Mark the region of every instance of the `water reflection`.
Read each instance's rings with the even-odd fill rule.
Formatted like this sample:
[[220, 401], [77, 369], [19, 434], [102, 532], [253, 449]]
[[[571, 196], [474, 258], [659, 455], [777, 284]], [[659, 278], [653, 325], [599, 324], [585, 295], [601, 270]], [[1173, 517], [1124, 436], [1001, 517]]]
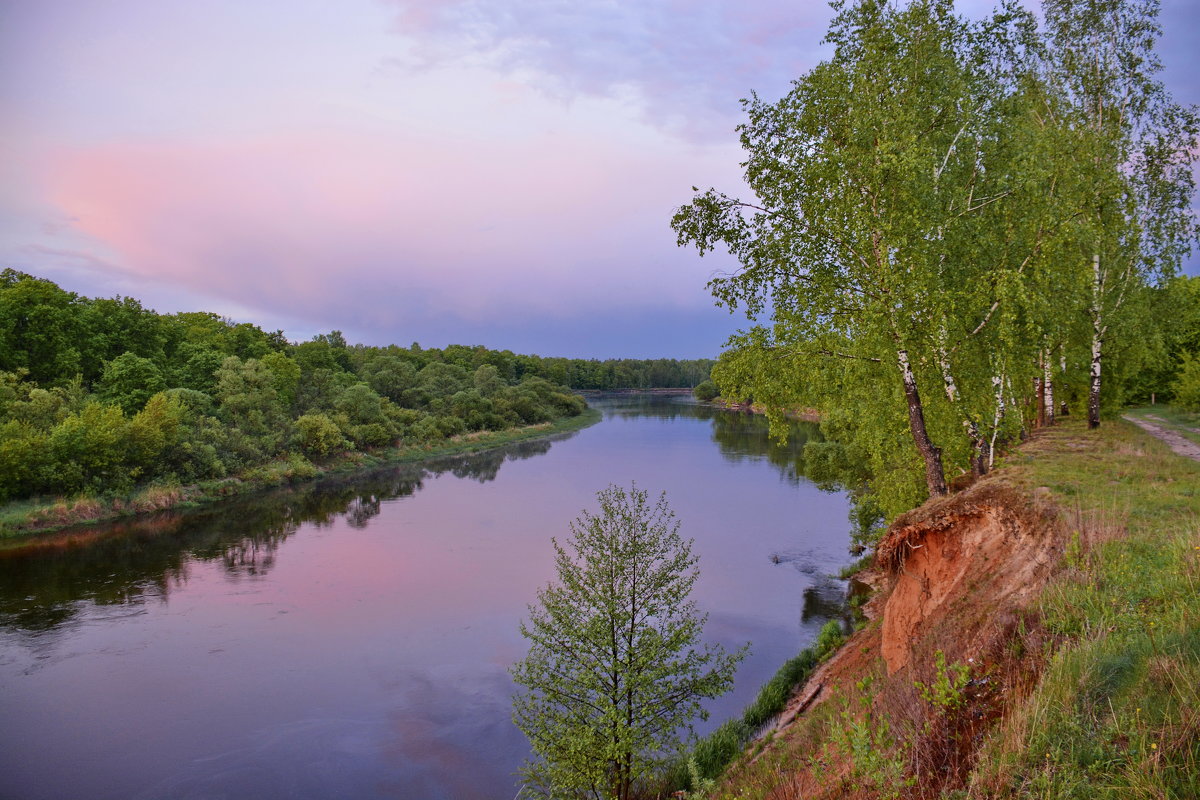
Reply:
[[[279, 547], [305, 522], [327, 527], [344, 518], [351, 528], [364, 529], [380, 512], [384, 501], [409, 496], [420, 490], [428, 479], [444, 474], [485, 483], [495, 480], [503, 464], [545, 455], [555, 443], [577, 435], [572, 433], [555, 437], [516, 443], [480, 453], [444, 457], [418, 465], [396, 466], [348, 478], [328, 480], [224, 502], [218, 506], [188, 513], [167, 513], [147, 520], [100, 526], [86, 533], [53, 535], [31, 547], [0, 552], [0, 628], [44, 632], [71, 621], [83, 599], [99, 605], [165, 602], [174, 587], [187, 583], [189, 560], [218, 561], [232, 578], [261, 578], [274, 567]], [[785, 444], [771, 437], [763, 416], [723, 410], [675, 397], [625, 395], [592, 399], [607, 415], [619, 418], [697, 419], [711, 422], [711, 437], [726, 461], [766, 460], [790, 483], [797, 484], [804, 478], [803, 448], [808, 441], [822, 441], [818, 427], [810, 422], [793, 422]]]
[[731, 694], [712, 704], [709, 727], [739, 712], [780, 664], [812, 641], [825, 620], [840, 615], [840, 583], [827, 577], [845, 561], [847, 500], [804, 482], [803, 444], [820, 438], [814, 427], [799, 422], [785, 446], [770, 440], [764, 420], [665, 397], [593, 399], [607, 419], [576, 434], [237, 499], [203, 510], [38, 540], [34, 547], [0, 553], [0, 794], [25, 800], [200, 797], [510, 798], [527, 742], [511, 722], [509, 666], [526, 651], [517, 628], [537, 590], [554, 576], [550, 541], [611, 481], [665, 490], [704, 565], [693, 598], [710, 616], [705, 636], [730, 648], [754, 642]]
[[778, 470], [782, 478], [794, 485], [801, 483], [807, 477], [803, 450], [808, 443], [825, 441], [817, 424], [798, 420], [789, 421], [785, 442], [771, 436], [768, 422], [764, 416], [744, 411], [732, 411], [697, 402], [686, 396], [656, 395], [602, 395], [592, 401], [609, 415], [620, 418], [650, 417], [667, 420], [686, 418], [710, 421], [712, 428], [712, 440], [727, 461], [765, 460]]
[[416, 465], [399, 465], [345, 478], [335, 478], [222, 502], [217, 506], [189, 512], [168, 512], [152, 518], [48, 536], [26, 548], [0, 551], [0, 629], [43, 634], [70, 622], [82, 610], [81, 600], [100, 606], [166, 602], [174, 588], [187, 583], [191, 561], [220, 563], [230, 578], [264, 578], [275, 565], [280, 546], [305, 523], [327, 528], [343, 518], [351, 528], [364, 529], [380, 512], [384, 501], [414, 495], [429, 479], [446, 474], [483, 483], [495, 480], [503, 464], [546, 454], [555, 443], [575, 436], [574, 432], [549, 438], [516, 443], [480, 453], [442, 457]]

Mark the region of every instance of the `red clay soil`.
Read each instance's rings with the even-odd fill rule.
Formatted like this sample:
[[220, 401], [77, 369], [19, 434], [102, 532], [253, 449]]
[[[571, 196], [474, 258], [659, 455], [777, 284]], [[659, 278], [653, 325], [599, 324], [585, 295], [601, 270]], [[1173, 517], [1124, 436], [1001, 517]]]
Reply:
[[[775, 798], [872, 798], [886, 796], [893, 789], [853, 773], [849, 759], [825, 741], [826, 722], [835, 710], [886, 721], [911, 783], [900, 791], [900, 797], [936, 797], [942, 790], [963, 786], [985, 733], [1003, 715], [1011, 700], [1032, 690], [1047, 649], [1031, 605], [1062, 560], [1067, 530], [1054, 506], [1011, 488], [1000, 479], [986, 478], [959, 494], [933, 501], [896, 519], [877, 549], [876, 567], [864, 577], [877, 591], [865, 610], [871, 621], [799, 689], [776, 724], [772, 741], [754, 758], [732, 767], [722, 788], [732, 797], [740, 786], [755, 789], [754, 795]], [[971, 669], [962, 704], [949, 713], [923, 699], [915, 683], [932, 684], [936, 678], [935, 657], [941, 650], [947, 665], [961, 664]], [[865, 692], [858, 686], [866, 677], [871, 683]]]
[[889, 676], [908, 665], [912, 658], [941, 649], [949, 662], [974, 657], [998, 611], [1024, 608], [1040, 591], [1062, 558], [1065, 537], [1056, 510], [995, 481], [985, 481], [960, 494], [929, 503], [897, 519], [877, 550], [877, 566], [891, 578], [891, 588], [882, 612], [883, 625], [881, 651]]

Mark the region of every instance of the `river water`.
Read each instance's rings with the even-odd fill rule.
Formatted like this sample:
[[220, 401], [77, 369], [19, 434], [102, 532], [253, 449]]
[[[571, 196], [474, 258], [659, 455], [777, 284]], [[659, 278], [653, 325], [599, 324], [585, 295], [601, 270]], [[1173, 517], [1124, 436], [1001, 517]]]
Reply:
[[686, 398], [637, 395], [591, 399], [605, 419], [580, 433], [234, 501], [219, 508], [102, 529], [87, 537], [50, 536], [31, 548], [0, 553], [0, 799], [78, 798], [383, 798], [508, 800], [516, 793], [515, 771], [528, 752], [525, 738], [511, 723], [509, 666], [526, 652], [517, 626], [538, 589], [554, 577], [550, 536], [566, 537], [568, 524], [609, 482], [665, 492], [701, 562], [693, 597], [709, 617], [705, 635], [731, 649], [750, 641], [753, 652], [740, 667], [733, 693], [711, 704], [709, 728], [740, 710], [781, 663], [809, 643], [826, 620], [841, 615], [842, 583], [829, 577], [846, 561], [848, 504], [845, 495], [821, 491], [804, 478], [800, 449], [816, 427], [798, 422], [787, 446], [772, 444], [762, 418], [695, 405]]

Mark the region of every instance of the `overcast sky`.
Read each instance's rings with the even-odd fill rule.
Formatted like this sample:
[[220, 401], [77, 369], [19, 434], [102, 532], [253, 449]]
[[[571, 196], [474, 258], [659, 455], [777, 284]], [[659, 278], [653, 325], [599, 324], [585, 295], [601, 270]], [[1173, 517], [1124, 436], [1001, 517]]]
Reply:
[[[820, 45], [831, 11], [825, 3], [744, 0], [214, 0], [0, 0], [0, 265], [19, 268], [86, 295], [132, 295], [160, 312], [207, 309], [303, 339], [338, 328], [352, 341], [371, 343], [478, 344], [546, 355], [593, 357], [711, 357], [743, 319], [714, 308], [704, 283], [729, 261], [676, 248], [668, 219], [696, 185], [738, 192], [741, 155], [733, 128], [741, 119], [739, 99], [754, 91], [772, 100], [827, 53]], [[1163, 77], [1180, 102], [1200, 103], [1200, 2], [1164, 0]], [[975, 15], [991, 5], [974, 0], [959, 7]]]

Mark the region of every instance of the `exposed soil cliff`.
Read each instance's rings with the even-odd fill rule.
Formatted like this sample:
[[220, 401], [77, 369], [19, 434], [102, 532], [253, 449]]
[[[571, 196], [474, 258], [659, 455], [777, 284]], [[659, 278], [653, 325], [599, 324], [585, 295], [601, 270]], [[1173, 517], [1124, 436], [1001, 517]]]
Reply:
[[1021, 611], [1038, 593], [1061, 558], [1065, 540], [1057, 512], [1050, 506], [994, 481], [981, 483], [963, 493], [935, 501], [898, 518], [877, 550], [877, 565], [890, 587], [883, 593], [881, 651], [889, 675], [941, 649], [947, 661], [965, 661], [979, 655], [994, 630], [998, 616]]
[[[901, 516], [891, 527], [878, 548], [875, 568], [863, 576], [877, 591], [865, 609], [870, 621], [796, 693], [760, 753], [731, 770], [728, 786], [755, 787], [753, 795], [775, 798], [933, 796], [965, 781], [983, 734], [1003, 715], [1010, 700], [1034, 685], [1046, 647], [1031, 606], [1061, 561], [1068, 534], [1059, 514], [1041, 495], [1029, 496], [993, 477]], [[965, 683], [940, 700], [927, 688], [952, 679], [957, 672]], [[874, 760], [864, 768], [862, 750], [872, 750]]]

